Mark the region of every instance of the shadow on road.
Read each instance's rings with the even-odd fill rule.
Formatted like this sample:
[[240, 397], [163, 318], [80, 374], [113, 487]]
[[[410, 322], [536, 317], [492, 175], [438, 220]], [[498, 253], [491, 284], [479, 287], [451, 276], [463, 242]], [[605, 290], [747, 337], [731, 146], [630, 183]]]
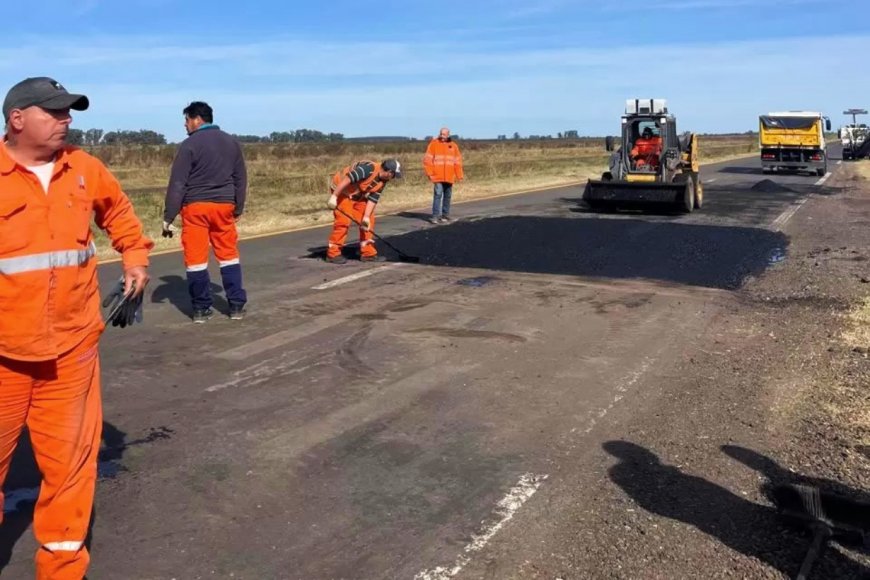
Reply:
[[[592, 219], [528, 216], [508, 216], [456, 222], [448, 226], [419, 230], [387, 238], [388, 242], [404, 252], [421, 258], [421, 263], [426, 265], [621, 279], [642, 278], [680, 284], [729, 289], [739, 288], [749, 276], [757, 275], [767, 268], [772, 253], [783, 253], [789, 242], [783, 234], [759, 228], [686, 224], [673, 221], [634, 219]], [[391, 259], [397, 258], [384, 244], [378, 242], [378, 250]], [[320, 257], [320, 248], [313, 248], [309, 257]]]
[[[717, 484], [700, 477], [684, 473], [677, 467], [662, 463], [654, 453], [639, 445], [624, 441], [609, 441], [603, 445], [604, 450], [617, 459], [618, 463], [608, 470], [611, 480], [617, 485], [643, 509], [651, 513], [687, 524], [716, 539], [732, 549], [762, 562], [791, 578], [797, 574], [809, 546], [809, 535], [783, 525], [774, 508], [754, 503]], [[833, 549], [827, 549], [813, 569], [813, 578], [861, 579], [867, 577], [868, 569]]]
[[[191, 316], [193, 311], [186, 278], [176, 275], [168, 275], [160, 278], [161, 284], [154, 289], [151, 295], [151, 303], [163, 303], [168, 301], [186, 316]], [[218, 283], [211, 282], [210, 287], [214, 302], [214, 309], [221, 313], [228, 314], [230, 306], [222, 295], [223, 289]]]
[[[3, 486], [5, 498], [3, 521], [0, 527], [0, 574], [10, 562], [14, 547], [31, 525], [33, 518], [35, 503], [41, 480], [41, 476], [35, 461], [29, 432], [24, 428], [13, 456], [8, 476]], [[124, 470], [121, 462], [124, 452], [131, 446], [151, 443], [157, 440], [170, 438], [173, 431], [165, 427], [152, 429], [146, 437], [128, 442], [126, 434], [109, 422], [103, 422], [102, 435], [103, 444], [98, 455], [98, 480], [112, 479]], [[92, 515], [88, 533], [85, 543], [89, 548], [92, 540], [92, 532], [97, 516], [95, 508]]]
[[776, 486], [797, 484], [819, 488], [826, 496], [837, 500], [829, 504], [822, 503], [826, 513], [833, 521], [841, 523], [855, 529], [863, 529], [865, 534], [870, 531], [870, 492], [853, 488], [835, 480], [807, 476], [785, 469], [772, 459], [758, 452], [738, 446], [726, 445], [721, 448], [725, 454], [757, 472], [766, 479], [761, 489], [773, 504], [776, 500], [774, 493]]
[[413, 219], [421, 221], [428, 222], [432, 213], [403, 211], [396, 214], [397, 216], [409, 219]]

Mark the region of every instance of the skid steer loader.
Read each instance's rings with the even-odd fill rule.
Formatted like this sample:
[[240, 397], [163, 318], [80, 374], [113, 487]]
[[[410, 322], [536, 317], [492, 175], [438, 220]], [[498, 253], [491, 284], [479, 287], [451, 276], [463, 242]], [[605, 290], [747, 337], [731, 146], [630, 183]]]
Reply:
[[692, 133], [677, 134], [675, 117], [669, 113], [664, 99], [631, 99], [626, 102], [625, 113], [622, 117], [621, 146], [614, 152], [614, 137], [606, 137], [605, 144], [607, 151], [612, 152], [609, 171], [603, 173], [601, 180], [588, 180], [582, 198], [590, 208], [640, 207], [665, 205], [678, 208], [685, 213], [703, 205], [703, 190], [699, 177], [698, 144], [697, 135]]

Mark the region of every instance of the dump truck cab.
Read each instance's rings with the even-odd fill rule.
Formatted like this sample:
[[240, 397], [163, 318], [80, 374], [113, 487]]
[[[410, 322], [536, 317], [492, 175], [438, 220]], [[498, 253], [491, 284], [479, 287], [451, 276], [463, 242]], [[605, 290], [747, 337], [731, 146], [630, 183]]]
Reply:
[[698, 177], [699, 165], [697, 150], [697, 135], [690, 133], [678, 134], [676, 117], [669, 113], [665, 99], [631, 99], [626, 101], [625, 111], [621, 118], [620, 147], [616, 148], [616, 140], [612, 137], [605, 138], [605, 147], [611, 154], [608, 171], [604, 172], [600, 181], [589, 180], [583, 198], [592, 208], [607, 205], [676, 204], [689, 213], [693, 208], [700, 208], [703, 200], [703, 191]]

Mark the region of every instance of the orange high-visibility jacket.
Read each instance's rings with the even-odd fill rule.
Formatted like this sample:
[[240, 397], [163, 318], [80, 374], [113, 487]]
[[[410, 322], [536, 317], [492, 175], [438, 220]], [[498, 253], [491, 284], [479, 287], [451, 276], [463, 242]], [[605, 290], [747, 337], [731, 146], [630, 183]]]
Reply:
[[431, 182], [453, 183], [464, 178], [461, 153], [458, 144], [451, 140], [443, 142], [436, 138], [430, 141], [423, 159], [424, 169]]
[[637, 139], [631, 153], [632, 158], [641, 156], [646, 157], [657, 156], [661, 154], [662, 142], [661, 137], [644, 138], [642, 137]]
[[330, 187], [330, 191], [334, 191], [342, 180], [349, 175], [352, 170], [356, 169], [358, 165], [365, 164], [370, 164], [373, 168], [369, 176], [358, 182], [351, 182], [350, 186], [345, 190], [344, 194], [354, 201], [372, 201], [377, 204], [380, 199], [380, 194], [386, 186], [385, 182], [380, 181], [379, 177], [381, 170], [381, 164], [369, 161], [360, 161], [337, 172], [333, 175]]
[[124, 267], [146, 266], [153, 242], [144, 235], [143, 229], [119, 183], [99, 160], [72, 146], [58, 153], [47, 195], [37, 176], [16, 163], [9, 155], [4, 144], [0, 142], [0, 310], [0, 356], [23, 361], [53, 360], [104, 329], [101, 313], [95, 254], [96, 250], [90, 226], [93, 217], [98, 227], [106, 230], [115, 249], [121, 253]]

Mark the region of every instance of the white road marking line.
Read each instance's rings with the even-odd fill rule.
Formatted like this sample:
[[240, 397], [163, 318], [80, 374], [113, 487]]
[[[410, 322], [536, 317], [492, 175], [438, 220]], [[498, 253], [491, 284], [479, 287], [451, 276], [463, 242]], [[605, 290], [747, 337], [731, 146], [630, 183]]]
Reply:
[[716, 178], [713, 178], [706, 180], [702, 182], [703, 184], [707, 184], [715, 182], [718, 179]]
[[495, 514], [499, 517], [496, 521], [486, 524], [480, 534], [475, 534], [451, 567], [438, 567], [420, 572], [415, 576], [413, 580], [448, 580], [456, 576], [470, 563], [473, 554], [482, 550], [488, 543], [514, 516], [521, 507], [534, 495], [548, 475], [539, 475], [528, 473], [522, 476], [517, 484], [498, 502]]
[[377, 268], [359, 272], [325, 283], [312, 287], [313, 290], [324, 290], [332, 288], [374, 275], [375, 274], [389, 270], [404, 265], [402, 262], [398, 262]]
[[817, 181], [814, 185], [818, 186], [823, 185], [832, 174], [831, 172], [827, 172], [824, 176]]
[[787, 209], [770, 224], [773, 231], [781, 231], [786, 224], [808, 200], [810, 198], [804, 198]]
[[[298, 374], [315, 366], [319, 362], [316, 357], [306, 356], [286, 361], [277, 362], [271, 361], [263, 361], [252, 366], [233, 373], [233, 379], [225, 382], [210, 386], [204, 390], [208, 392], [215, 392], [234, 387], [240, 387], [249, 388], [268, 381], [277, 375], [284, 377], [293, 374]], [[298, 365], [307, 361], [311, 364]]]
[[616, 387], [616, 393], [611, 403], [605, 408], [599, 410], [596, 417], [590, 418], [588, 426], [583, 433], [588, 435], [595, 427], [599, 419], [603, 419], [624, 397], [628, 390], [636, 384], [649, 368], [651, 363], [651, 358], [646, 358], [639, 369], [630, 374], [626, 381]]

